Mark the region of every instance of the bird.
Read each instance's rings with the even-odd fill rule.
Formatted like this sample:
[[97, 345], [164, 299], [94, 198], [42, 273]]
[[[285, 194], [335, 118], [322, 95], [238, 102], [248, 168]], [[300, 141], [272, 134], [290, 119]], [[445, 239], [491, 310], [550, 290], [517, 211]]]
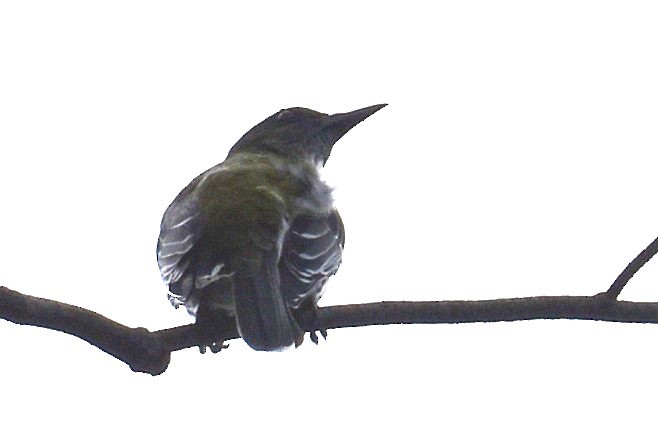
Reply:
[[[279, 351], [302, 344], [305, 331], [309, 331], [311, 341], [318, 343], [317, 331], [326, 339], [327, 334], [318, 317], [318, 302], [330, 277], [336, 273], [341, 263], [345, 239], [344, 224], [333, 203], [332, 188], [321, 179], [320, 174], [336, 142], [351, 129], [387, 104], [378, 104], [345, 113], [327, 114], [300, 107], [282, 109], [251, 128], [230, 149], [225, 160], [196, 177], [176, 197], [163, 214], [157, 246], [157, 260], [162, 278], [168, 289], [168, 298], [174, 307], [184, 306], [198, 325], [211, 328], [236, 324], [240, 336], [252, 349], [260, 351]], [[208, 346], [214, 353], [227, 346], [220, 340]]]

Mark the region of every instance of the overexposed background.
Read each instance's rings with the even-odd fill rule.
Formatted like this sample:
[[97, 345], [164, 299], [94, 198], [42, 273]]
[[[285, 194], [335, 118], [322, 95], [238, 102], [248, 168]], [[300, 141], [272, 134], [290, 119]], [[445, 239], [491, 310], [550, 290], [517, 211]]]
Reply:
[[[223, 160], [231, 145], [254, 124], [283, 107], [302, 106], [333, 114], [387, 101], [389, 105], [348, 133], [336, 146], [324, 172], [348, 230], [343, 267], [330, 283], [321, 305], [393, 300], [482, 299], [534, 295], [591, 294], [605, 290], [627, 263], [658, 234], [656, 179], [658, 131], [658, 7], [652, 2], [573, 1], [355, 2], [173, 2], [169, 1], [59, 2], [0, 2], [0, 286], [85, 307], [128, 325], [159, 329], [191, 322], [185, 312], [169, 307], [154, 257], [161, 215], [178, 191], [200, 172]], [[281, 353], [256, 353], [237, 340], [220, 355], [200, 355], [195, 348], [174, 353], [169, 369], [159, 377], [132, 373], [128, 367], [80, 340], [60, 333], [0, 321], [0, 400], [4, 419], [27, 425], [47, 422], [70, 425], [137, 423], [160, 425], [318, 424], [427, 425], [649, 425], [656, 416], [654, 390], [658, 380], [656, 326], [574, 321], [540, 321], [494, 324], [371, 327], [330, 331], [328, 341]], [[658, 301], [658, 261], [651, 262], [634, 278], [622, 295], [625, 300]]]

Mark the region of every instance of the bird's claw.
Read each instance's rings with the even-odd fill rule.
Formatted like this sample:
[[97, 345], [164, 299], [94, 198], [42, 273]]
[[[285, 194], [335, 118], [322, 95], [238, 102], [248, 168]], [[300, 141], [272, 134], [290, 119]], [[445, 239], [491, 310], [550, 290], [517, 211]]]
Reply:
[[219, 352], [223, 349], [225, 349], [229, 347], [229, 344], [224, 344], [224, 342], [222, 341], [218, 343], [212, 343], [209, 347], [212, 353], [216, 353], [215, 354]]
[[317, 307], [307, 307], [302, 308], [295, 313], [299, 325], [305, 330], [309, 332], [309, 336], [312, 342], [317, 345], [320, 342], [317, 334], [318, 331], [325, 341], [327, 337], [327, 331], [321, 323], [317, 314]]
[[219, 353], [222, 349], [225, 349], [229, 347], [229, 344], [225, 344], [223, 343], [225, 342], [222, 341], [218, 342], [214, 342], [209, 345], [199, 345], [199, 350], [201, 354], [205, 354], [206, 352], [206, 348], [209, 348], [213, 354]]

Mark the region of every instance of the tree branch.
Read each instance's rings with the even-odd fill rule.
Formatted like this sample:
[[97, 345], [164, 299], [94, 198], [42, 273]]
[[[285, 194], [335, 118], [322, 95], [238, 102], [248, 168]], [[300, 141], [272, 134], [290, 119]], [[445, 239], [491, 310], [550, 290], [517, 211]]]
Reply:
[[[389, 324], [494, 322], [539, 319], [572, 319], [643, 323], [658, 323], [658, 303], [617, 301], [618, 295], [629, 280], [658, 250], [658, 237], [631, 262], [615, 281], [608, 291], [592, 296], [549, 296], [473, 301], [385, 302], [325, 307], [319, 309], [320, 322], [328, 329]], [[60, 331], [82, 339], [129, 365], [133, 371], [158, 375], [165, 371], [169, 363], [171, 352], [190, 347], [206, 345], [239, 337], [236, 325], [228, 325], [225, 329], [203, 327], [193, 324], [152, 332], [142, 328], [130, 328], [92, 311], [64, 303], [22, 294], [4, 287], [0, 287], [0, 317], [18, 324], [37, 326]]]
[[118, 359], [128, 364], [132, 370], [156, 375], [166, 370], [170, 357], [170, 349], [165, 346], [166, 342], [144, 328], [131, 328], [114, 321], [92, 311], [60, 302], [22, 294], [4, 287], [0, 287], [0, 317], [18, 324], [36, 326], [56, 330], [73, 335], [86, 341]]

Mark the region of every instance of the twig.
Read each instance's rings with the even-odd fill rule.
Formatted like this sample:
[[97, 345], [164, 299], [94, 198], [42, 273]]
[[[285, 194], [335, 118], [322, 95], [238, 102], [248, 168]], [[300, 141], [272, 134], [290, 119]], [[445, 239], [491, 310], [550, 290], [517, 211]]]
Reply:
[[608, 298], [616, 300], [627, 283], [634, 275], [641, 268], [658, 252], [658, 237], [634, 258], [616, 279], [604, 295]]

